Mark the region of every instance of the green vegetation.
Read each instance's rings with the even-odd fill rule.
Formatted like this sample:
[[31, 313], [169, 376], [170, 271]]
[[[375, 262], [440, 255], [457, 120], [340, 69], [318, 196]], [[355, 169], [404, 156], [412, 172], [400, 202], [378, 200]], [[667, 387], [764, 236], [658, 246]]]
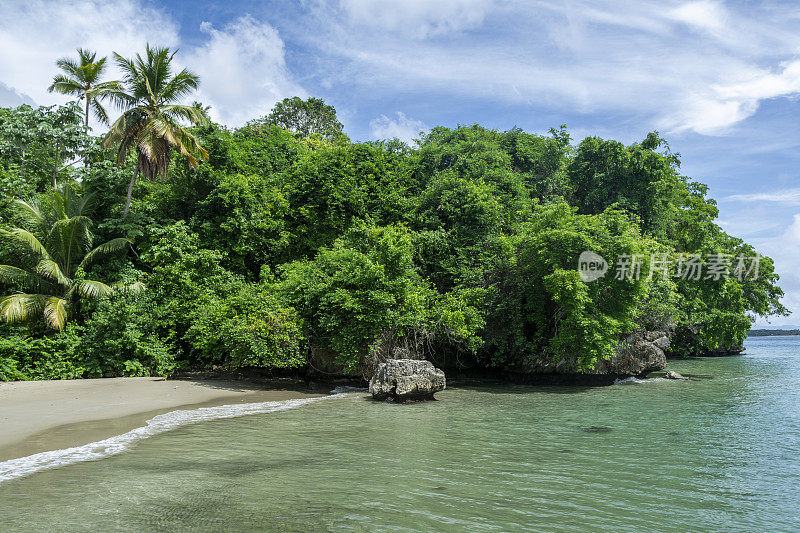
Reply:
[[178, 122], [182, 119], [196, 125], [207, 121], [204, 109], [196, 106], [179, 105], [174, 103], [198, 87], [199, 80], [197, 76], [185, 69], [174, 75], [171, 62], [174, 56], [167, 48], [151, 48], [148, 44], [144, 58], [137, 54], [136, 59], [127, 59], [115, 53], [116, 64], [123, 73], [123, 79], [108, 96], [125, 111], [112, 125], [104, 140], [106, 148], [116, 147], [118, 167], [124, 166], [129, 152], [133, 151], [137, 157], [133, 176], [129, 184], [123, 216], [128, 214], [133, 188], [139, 174], [152, 181], [168, 175], [171, 151], [176, 148], [195, 169], [198, 165], [197, 159], [205, 159], [208, 155], [194, 136]]
[[86, 269], [104, 256], [123, 249], [130, 243], [126, 238], [116, 238], [94, 248], [91, 221], [84, 215], [89, 196], [79, 197], [67, 186], [60, 186], [27, 203], [21, 200], [14, 201], [25, 227], [1, 231], [0, 237], [7, 247], [8, 255], [17, 261], [15, 265], [0, 265], [0, 281], [24, 291], [29, 290], [34, 292], [16, 292], [0, 298], [0, 317], [9, 323], [25, 321], [41, 314], [48, 326], [61, 331], [66, 324], [69, 314], [75, 312], [80, 298], [96, 299], [111, 295], [115, 289], [101, 282], [85, 278]]
[[101, 82], [100, 79], [105, 69], [106, 58], [96, 59], [96, 52], [80, 49], [77, 50], [79, 58], [78, 62], [68, 58], [63, 58], [57, 61], [57, 65], [64, 73], [54, 76], [48, 91], [68, 95], [77, 96], [79, 101], [83, 99], [84, 109], [84, 126], [89, 127], [89, 113], [91, 108], [96, 118], [106, 125], [109, 121], [107, 113], [101, 102], [117, 88], [117, 82]]
[[[172, 72], [170, 50], [148, 47], [143, 57], [115, 59], [126, 75], [120, 83], [91, 79], [91, 87], [111, 88], [107, 94], [84, 92], [82, 99], [111, 99], [123, 113], [101, 139], [86, 133], [86, 106], [0, 109], [0, 226], [9, 244], [0, 251], [4, 319], [0, 326], [0, 379], [36, 379], [118, 375], [166, 375], [180, 369], [263, 369], [270, 372], [360, 372], [382, 357], [408, 353], [425, 356], [440, 365], [527, 371], [538, 361], [556, 361], [573, 371], [586, 370], [610, 355], [624, 335], [642, 329], [674, 330], [673, 352], [687, 356], [739, 347], [755, 317], [784, 313], [772, 261], [761, 257], [758, 275], [694, 278], [650, 273], [652, 256], [754, 256], [753, 248], [716, 226], [717, 209], [705, 186], [681, 175], [679, 158], [655, 132], [632, 146], [592, 137], [574, 145], [563, 125], [546, 135], [488, 130], [478, 125], [431, 129], [413, 148], [399, 141], [353, 142], [344, 135], [334, 109], [318, 99], [286, 99], [266, 116], [236, 130], [208, 122], [203, 104], [178, 105], [200, 82], [190, 71]], [[588, 249], [608, 259], [611, 272], [591, 284], [580, 279], [577, 256]], [[615, 276], [615, 258], [642, 256], [641, 276]], [[81, 63], [96, 65], [95, 55], [81, 52]], [[87, 80], [75, 73], [77, 87]]]

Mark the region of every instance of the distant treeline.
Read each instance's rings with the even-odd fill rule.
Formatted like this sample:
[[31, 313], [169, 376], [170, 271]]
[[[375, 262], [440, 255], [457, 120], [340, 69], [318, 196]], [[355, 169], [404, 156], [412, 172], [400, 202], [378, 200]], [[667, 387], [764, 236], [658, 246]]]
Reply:
[[754, 337], [763, 336], [783, 336], [800, 335], [800, 329], [782, 330], [755, 329], [748, 331], [748, 336]]

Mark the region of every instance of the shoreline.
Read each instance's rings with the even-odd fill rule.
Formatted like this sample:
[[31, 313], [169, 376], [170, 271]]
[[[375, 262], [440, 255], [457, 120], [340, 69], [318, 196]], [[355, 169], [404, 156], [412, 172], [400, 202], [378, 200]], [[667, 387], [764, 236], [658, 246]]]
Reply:
[[268, 402], [319, 397], [327, 395], [299, 386], [276, 387], [226, 380], [167, 380], [160, 378], [110, 378], [52, 381], [0, 382], [0, 462], [43, 452], [78, 446], [115, 436], [139, 427], [155, 416], [180, 409], [194, 409], [232, 404]]

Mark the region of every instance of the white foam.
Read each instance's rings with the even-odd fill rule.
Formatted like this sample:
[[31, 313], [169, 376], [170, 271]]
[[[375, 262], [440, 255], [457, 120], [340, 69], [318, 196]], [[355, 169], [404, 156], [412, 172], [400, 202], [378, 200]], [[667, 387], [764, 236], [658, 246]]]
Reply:
[[119, 454], [131, 448], [135, 443], [158, 434], [198, 422], [238, 417], [287, 410], [336, 396], [324, 396], [326, 397], [309, 398], [200, 408], [192, 410], [177, 410], [159, 415], [147, 421], [145, 426], [141, 426], [126, 433], [103, 440], [76, 447], [45, 452], [0, 462], [0, 483], [22, 477], [48, 469], [89, 461], [101, 459]]
[[650, 383], [655, 383], [665, 381], [671, 381], [661, 377], [655, 377], [642, 379], [634, 377], [629, 377], [624, 379], [615, 379], [614, 384], [617, 385], [634, 385]]
[[334, 388], [331, 392], [331, 394], [343, 394], [353, 392], [367, 392], [368, 390], [367, 388], [341, 385]]
[[615, 379], [614, 384], [617, 385], [630, 385], [642, 383], [647, 380], [637, 378], [632, 376], [627, 378], [621, 379]]

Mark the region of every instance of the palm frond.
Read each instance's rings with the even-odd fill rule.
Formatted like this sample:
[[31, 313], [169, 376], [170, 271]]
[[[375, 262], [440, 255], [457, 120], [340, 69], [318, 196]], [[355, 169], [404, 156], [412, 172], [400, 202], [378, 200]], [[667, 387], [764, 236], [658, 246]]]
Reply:
[[159, 95], [161, 104], [180, 100], [198, 88], [199, 84], [199, 76], [184, 69], [166, 83]]
[[83, 94], [84, 88], [79, 82], [63, 75], [57, 75], [53, 77], [51, 84], [48, 88], [48, 92], [56, 92], [61, 94], [81, 96]]
[[54, 223], [48, 235], [47, 244], [54, 260], [62, 264], [67, 275], [72, 274], [76, 265], [92, 247], [92, 234], [90, 229], [91, 221], [87, 216], [75, 216], [70, 218], [62, 218]]
[[9, 265], [0, 265], [0, 282], [11, 284], [24, 280], [31, 275], [30, 273], [25, 270]]
[[29, 202], [19, 199], [14, 199], [14, 205], [19, 215], [38, 226], [44, 223], [44, 216], [41, 203], [36, 199], [32, 200]]
[[32, 290], [38, 292], [43, 292], [54, 289], [52, 285], [39, 276], [24, 269], [9, 265], [0, 265], [0, 282], [8, 284], [19, 284], [27, 290]]
[[62, 58], [56, 61], [56, 65], [62, 70], [67, 73], [77, 77], [80, 73], [80, 65], [73, 60], [69, 58]]
[[181, 105], [166, 105], [161, 108], [161, 111], [165, 116], [183, 119], [194, 125], [206, 125], [209, 121], [208, 115], [204, 109], [200, 107]]
[[95, 93], [95, 96], [90, 99], [90, 106], [94, 115], [102, 124], [109, 125], [109, 118], [107, 113], [105, 109], [96, 95], [98, 93]]
[[11, 230], [0, 230], [0, 235], [18, 243], [26, 247], [33, 256], [50, 260], [51, 256], [47, 250], [38, 239], [31, 233], [21, 228], [15, 228]]
[[109, 296], [114, 292], [113, 288], [99, 281], [87, 280], [82, 280], [76, 284], [76, 290], [80, 296], [91, 299], [97, 299]]
[[45, 322], [51, 327], [60, 331], [63, 329], [66, 323], [69, 304], [67, 300], [53, 296], [47, 298], [43, 311]]
[[128, 294], [138, 294], [147, 290], [146, 285], [140, 281], [129, 283], [125, 283], [119, 282], [112, 285], [113, 293]]
[[36, 272], [42, 276], [55, 282], [65, 287], [69, 287], [71, 283], [71, 280], [65, 276], [60, 267], [57, 263], [51, 260], [43, 259], [36, 265]]
[[125, 238], [117, 238], [111, 240], [96, 247], [85, 255], [78, 268], [85, 270], [90, 264], [101, 256], [116, 252], [124, 249], [129, 245], [131, 241]]
[[20, 322], [30, 319], [42, 313], [49, 297], [45, 295], [35, 294], [14, 294], [3, 297], [0, 301], [0, 318], [9, 323]]

